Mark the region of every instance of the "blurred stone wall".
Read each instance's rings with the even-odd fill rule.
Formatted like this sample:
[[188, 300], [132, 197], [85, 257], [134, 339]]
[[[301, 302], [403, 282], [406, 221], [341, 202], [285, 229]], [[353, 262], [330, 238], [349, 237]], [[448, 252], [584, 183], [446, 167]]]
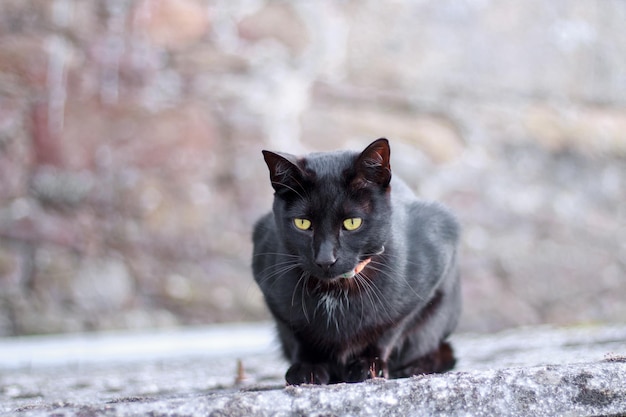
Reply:
[[510, 326], [548, 322], [561, 324], [626, 320], [626, 23], [626, 2], [619, 0], [412, 1], [128, 0], [3, 0], [0, 4], [0, 335], [173, 325], [268, 318], [249, 271], [252, 223], [271, 206], [271, 192], [260, 150], [264, 148], [300, 153], [341, 148], [360, 149], [381, 135], [391, 139], [393, 167], [423, 198], [442, 200], [456, 212], [464, 228], [462, 265], [465, 301], [464, 330], [492, 330]]

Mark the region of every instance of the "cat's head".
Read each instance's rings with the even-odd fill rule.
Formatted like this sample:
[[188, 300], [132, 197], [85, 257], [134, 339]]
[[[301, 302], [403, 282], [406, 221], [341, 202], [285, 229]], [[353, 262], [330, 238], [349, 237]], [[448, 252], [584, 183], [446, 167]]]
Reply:
[[373, 142], [362, 152], [335, 152], [310, 154], [304, 157], [297, 157], [289, 154], [263, 151], [264, 157], [269, 169], [271, 182], [275, 192], [273, 210], [279, 234], [289, 254], [298, 256], [301, 268], [311, 276], [326, 280], [337, 278], [349, 278], [361, 269], [371, 257], [382, 252], [390, 232], [391, 210], [389, 196], [391, 175], [389, 142], [382, 138]]

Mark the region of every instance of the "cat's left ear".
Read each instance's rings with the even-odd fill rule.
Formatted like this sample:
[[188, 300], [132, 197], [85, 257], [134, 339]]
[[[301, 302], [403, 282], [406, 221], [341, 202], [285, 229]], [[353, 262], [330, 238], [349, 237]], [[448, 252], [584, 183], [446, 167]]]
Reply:
[[390, 156], [390, 149], [388, 140], [385, 138], [380, 138], [369, 145], [361, 154], [358, 158], [356, 163], [357, 173], [357, 180], [362, 186], [366, 183], [374, 183], [384, 188], [388, 186], [391, 179]]

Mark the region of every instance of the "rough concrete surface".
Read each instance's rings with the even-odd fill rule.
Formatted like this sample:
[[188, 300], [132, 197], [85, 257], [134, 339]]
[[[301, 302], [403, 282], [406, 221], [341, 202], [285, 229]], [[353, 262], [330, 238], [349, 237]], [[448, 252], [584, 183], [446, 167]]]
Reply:
[[453, 337], [459, 360], [457, 370], [443, 375], [422, 375], [400, 380], [372, 380], [364, 383], [323, 386], [284, 387], [282, 376], [286, 368], [274, 344], [272, 327], [266, 323], [167, 331], [158, 333], [92, 335], [6, 339], [0, 343], [0, 416], [126, 416], [139, 415], [162, 416], [322, 416], [345, 415], [374, 416], [439, 415], [560, 416], [601, 415], [617, 416], [626, 415], [626, 325], [592, 326], [559, 329], [547, 327], [522, 328], [494, 334], [464, 334]]

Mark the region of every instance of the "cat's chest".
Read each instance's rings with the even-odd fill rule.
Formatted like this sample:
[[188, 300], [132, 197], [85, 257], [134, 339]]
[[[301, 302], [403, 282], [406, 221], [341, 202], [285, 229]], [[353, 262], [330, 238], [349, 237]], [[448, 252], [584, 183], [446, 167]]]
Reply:
[[387, 323], [392, 320], [386, 313], [385, 307], [381, 304], [384, 300], [363, 292], [354, 292], [345, 289], [306, 294], [305, 299], [300, 300], [299, 315], [291, 315], [295, 320], [295, 327], [303, 329], [317, 339], [334, 340], [342, 343], [346, 339], [354, 338], [367, 329], [378, 327], [383, 323]]
[[307, 345], [318, 346], [331, 353], [338, 361], [343, 361], [378, 341], [386, 331], [390, 329], [395, 321], [383, 312], [381, 307], [364, 300], [339, 294], [324, 294], [311, 299], [306, 311], [302, 310], [302, 315], [294, 326], [300, 339]]
[[355, 312], [351, 311], [350, 300], [350, 296], [346, 293], [342, 295], [330, 293], [325, 293], [315, 297], [312, 301], [315, 315], [319, 316], [327, 321], [327, 326], [334, 324], [336, 327], [345, 322], [347, 317]]

